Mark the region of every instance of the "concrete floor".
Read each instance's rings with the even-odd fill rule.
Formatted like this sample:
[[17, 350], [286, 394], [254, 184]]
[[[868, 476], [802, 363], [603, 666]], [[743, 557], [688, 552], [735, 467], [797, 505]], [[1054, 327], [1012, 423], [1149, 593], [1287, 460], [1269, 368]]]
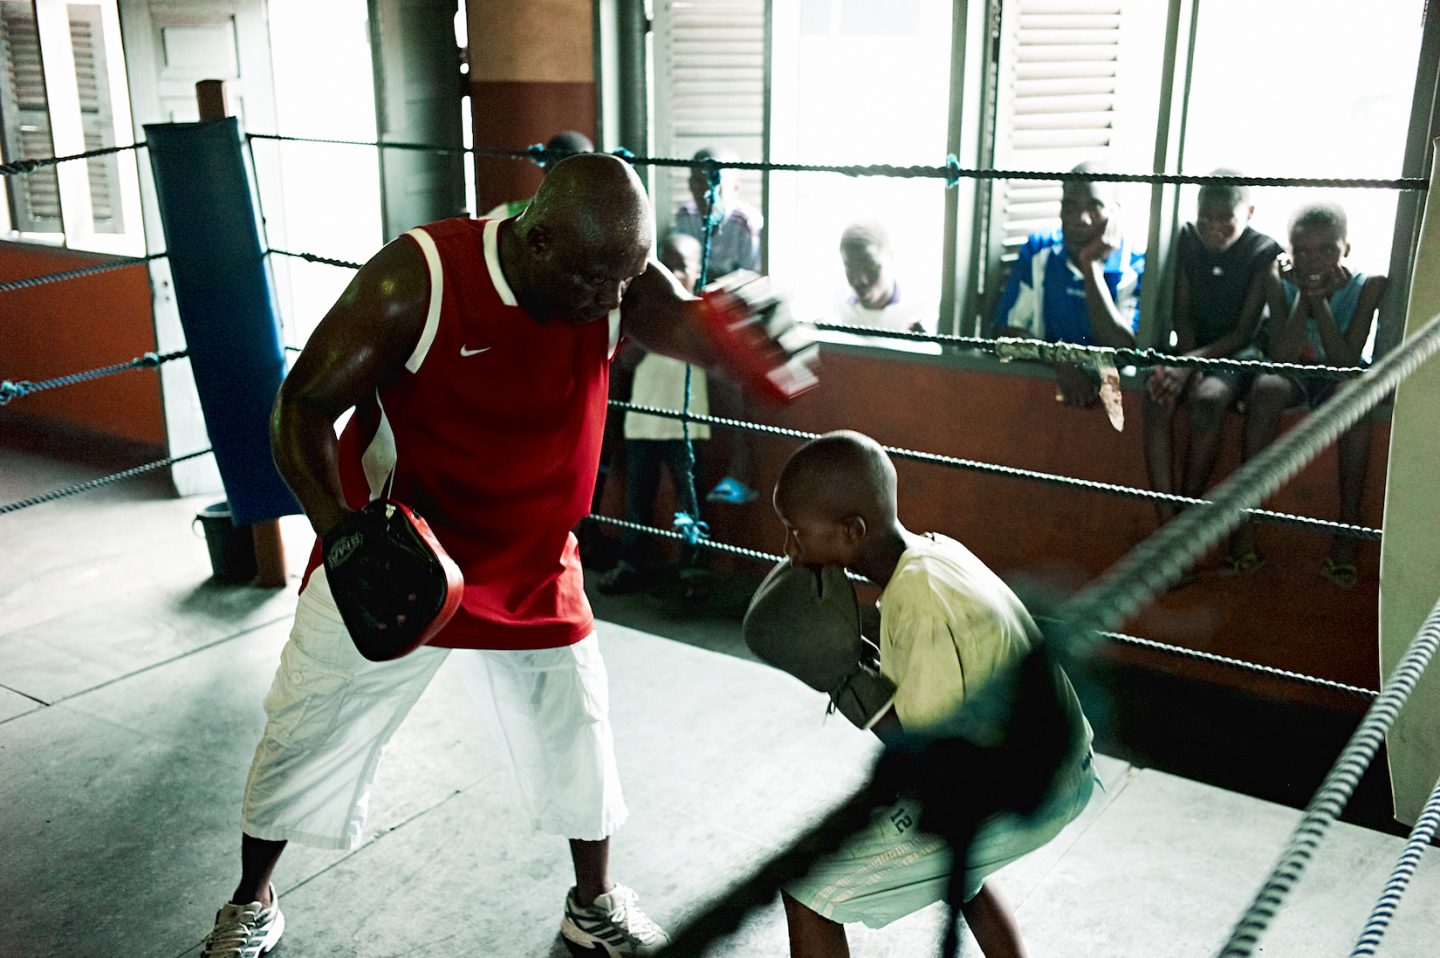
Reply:
[[[259, 708], [287, 630], [295, 589], [267, 590], [211, 582], [205, 543], [190, 527], [195, 511], [218, 496], [172, 499], [162, 480], [144, 478], [0, 517], [0, 937], [4, 958], [192, 955], [236, 877], [238, 799], [263, 716]], [[794, 681], [735, 654], [734, 621], [688, 622], [672, 630], [660, 616], [649, 633], [607, 621], [599, 627], [612, 679], [612, 711], [632, 818], [616, 838], [613, 872], [638, 889], [651, 916], [675, 927], [778, 849], [858, 781], [876, 750], [869, 738], [823, 716], [823, 700]], [[379, 775], [366, 843], [350, 854], [291, 849], [276, 876], [288, 925], [280, 956], [564, 956], [555, 936], [569, 871], [561, 839], [527, 834], [457, 676], [444, 668], [395, 740]], [[1297, 810], [1101, 757], [1106, 790], [1058, 840], [994, 879], [1012, 903], [1035, 956], [1199, 956], [1213, 954], [1268, 872], [1299, 816]], [[1337, 824], [1263, 944], [1262, 955], [1346, 955], [1404, 842], [1390, 834]], [[1395, 956], [1433, 956], [1440, 919], [1440, 863], [1424, 859], [1380, 953]], [[853, 952], [862, 958], [934, 955], [942, 916], [937, 906], [878, 931], [854, 930]], [[96, 470], [29, 453], [2, 450], [0, 503], [90, 477]], [[716, 956], [784, 955], [784, 924], [777, 904], [754, 913], [740, 931], [708, 952]], [[298, 572], [309, 541], [302, 521], [285, 520], [292, 572]]]

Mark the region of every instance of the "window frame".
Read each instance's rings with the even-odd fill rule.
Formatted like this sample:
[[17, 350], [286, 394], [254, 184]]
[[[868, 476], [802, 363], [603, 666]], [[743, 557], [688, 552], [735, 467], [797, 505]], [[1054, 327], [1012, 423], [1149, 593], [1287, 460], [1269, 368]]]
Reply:
[[[77, 77], [69, 7], [97, 7], [104, 80], [107, 86], [109, 117], [103, 128], [113, 146], [129, 146], [135, 143], [117, 0], [29, 0], [36, 19], [54, 157], [86, 153], [85, 124]], [[8, 240], [101, 253], [138, 256], [146, 251], [135, 149], [113, 153], [101, 161], [114, 161], [113, 202], [118, 204], [122, 228], [115, 232], [97, 232], [91, 203], [90, 161], [71, 161], [53, 166], [59, 187], [60, 230], [36, 231], [17, 229], [10, 216], [9, 178], [0, 179], [0, 227]]]
[[[948, 148], [965, 167], [994, 168], [1000, 92], [1006, 80], [1000, 73], [1007, 15], [1017, 12], [1007, 0], [953, 1]], [[993, 179], [963, 178], [957, 188], [946, 190], [939, 331], [968, 335], [985, 334], [1006, 275], [1002, 246], [994, 240]], [[1164, 33], [1150, 172], [1168, 174], [1182, 172], [1200, 0], [1167, 0], [1163, 18]], [[1184, 218], [1180, 186], [1159, 184], [1149, 187], [1146, 244], [1149, 281], [1143, 285], [1138, 341], [1141, 346], [1161, 346], [1169, 337], [1168, 303], [1173, 291], [1173, 239]], [[1424, 21], [1403, 168], [1407, 176], [1426, 176], [1432, 136], [1440, 132], [1440, 100], [1435, 89], [1440, 73], [1440, 18], [1431, 14]], [[1377, 356], [1399, 338], [1419, 222], [1420, 198], [1414, 192], [1400, 194], [1391, 253], [1391, 293], [1381, 311], [1376, 342]], [[622, 124], [610, 113], [623, 117], [636, 109], [629, 99], [642, 95], [649, 100], [660, 81], [651, 57], [642, 92], [623, 84], [606, 103], [602, 126], [614, 130]], [[770, 162], [771, 75], [774, 65], [774, 0], [766, 0], [764, 162]], [[606, 6], [619, 10], [619, 22], [633, 14], [653, 32], [653, 22], [645, 14], [645, 0], [606, 0]], [[767, 225], [770, 219], [770, 173], [761, 178]], [[762, 233], [762, 259], [768, 264], [771, 230]], [[650, 134], [664, 121], [647, 114]], [[602, 45], [615, 32], [599, 33]]]

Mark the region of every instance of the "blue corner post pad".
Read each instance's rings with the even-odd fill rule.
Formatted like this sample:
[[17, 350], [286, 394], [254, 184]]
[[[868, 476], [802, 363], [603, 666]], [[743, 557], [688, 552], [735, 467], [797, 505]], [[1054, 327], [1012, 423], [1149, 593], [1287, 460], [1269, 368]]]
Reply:
[[270, 452], [268, 424], [271, 407], [286, 370], [283, 342], [264, 255], [238, 120], [228, 118], [216, 122], [159, 124], [145, 126], [176, 297], [204, 417], [235, 525], [245, 525], [301, 511], [278, 472]]

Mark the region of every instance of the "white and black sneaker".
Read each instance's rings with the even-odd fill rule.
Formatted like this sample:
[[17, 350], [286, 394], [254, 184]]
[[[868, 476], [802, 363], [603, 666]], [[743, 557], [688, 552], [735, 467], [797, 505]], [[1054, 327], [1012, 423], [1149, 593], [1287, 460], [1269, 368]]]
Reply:
[[284, 930], [284, 918], [278, 903], [278, 895], [272, 886], [270, 890], [272, 903], [266, 908], [258, 901], [242, 904], [226, 903], [217, 913], [214, 926], [204, 944], [200, 958], [258, 958], [275, 948]]
[[658, 954], [669, 942], [668, 935], [639, 909], [637, 896], [633, 889], [617, 884], [587, 907], [581, 907], [576, 900], [574, 887], [567, 895], [561, 934], [571, 953], [579, 958], [620, 958], [624, 956], [648, 956]]

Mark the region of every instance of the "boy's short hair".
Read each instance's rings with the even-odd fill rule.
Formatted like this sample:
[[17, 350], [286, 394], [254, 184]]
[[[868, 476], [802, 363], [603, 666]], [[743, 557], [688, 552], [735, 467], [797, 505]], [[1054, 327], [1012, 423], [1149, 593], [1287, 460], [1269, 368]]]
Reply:
[[[1208, 203], [1222, 204], [1231, 209], [1244, 205], [1252, 205], [1251, 191], [1248, 186], [1235, 184], [1205, 184], [1200, 187], [1197, 199], [1197, 206], [1204, 206]], [[1220, 177], [1239, 177], [1243, 175], [1240, 171], [1232, 168], [1219, 167], [1212, 170], [1206, 175]]]
[[1334, 230], [1337, 239], [1344, 241], [1348, 239], [1348, 219], [1343, 207], [1336, 202], [1322, 201], [1304, 205], [1295, 210], [1289, 222], [1288, 231], [1292, 233], [1297, 229], [1329, 228]]

